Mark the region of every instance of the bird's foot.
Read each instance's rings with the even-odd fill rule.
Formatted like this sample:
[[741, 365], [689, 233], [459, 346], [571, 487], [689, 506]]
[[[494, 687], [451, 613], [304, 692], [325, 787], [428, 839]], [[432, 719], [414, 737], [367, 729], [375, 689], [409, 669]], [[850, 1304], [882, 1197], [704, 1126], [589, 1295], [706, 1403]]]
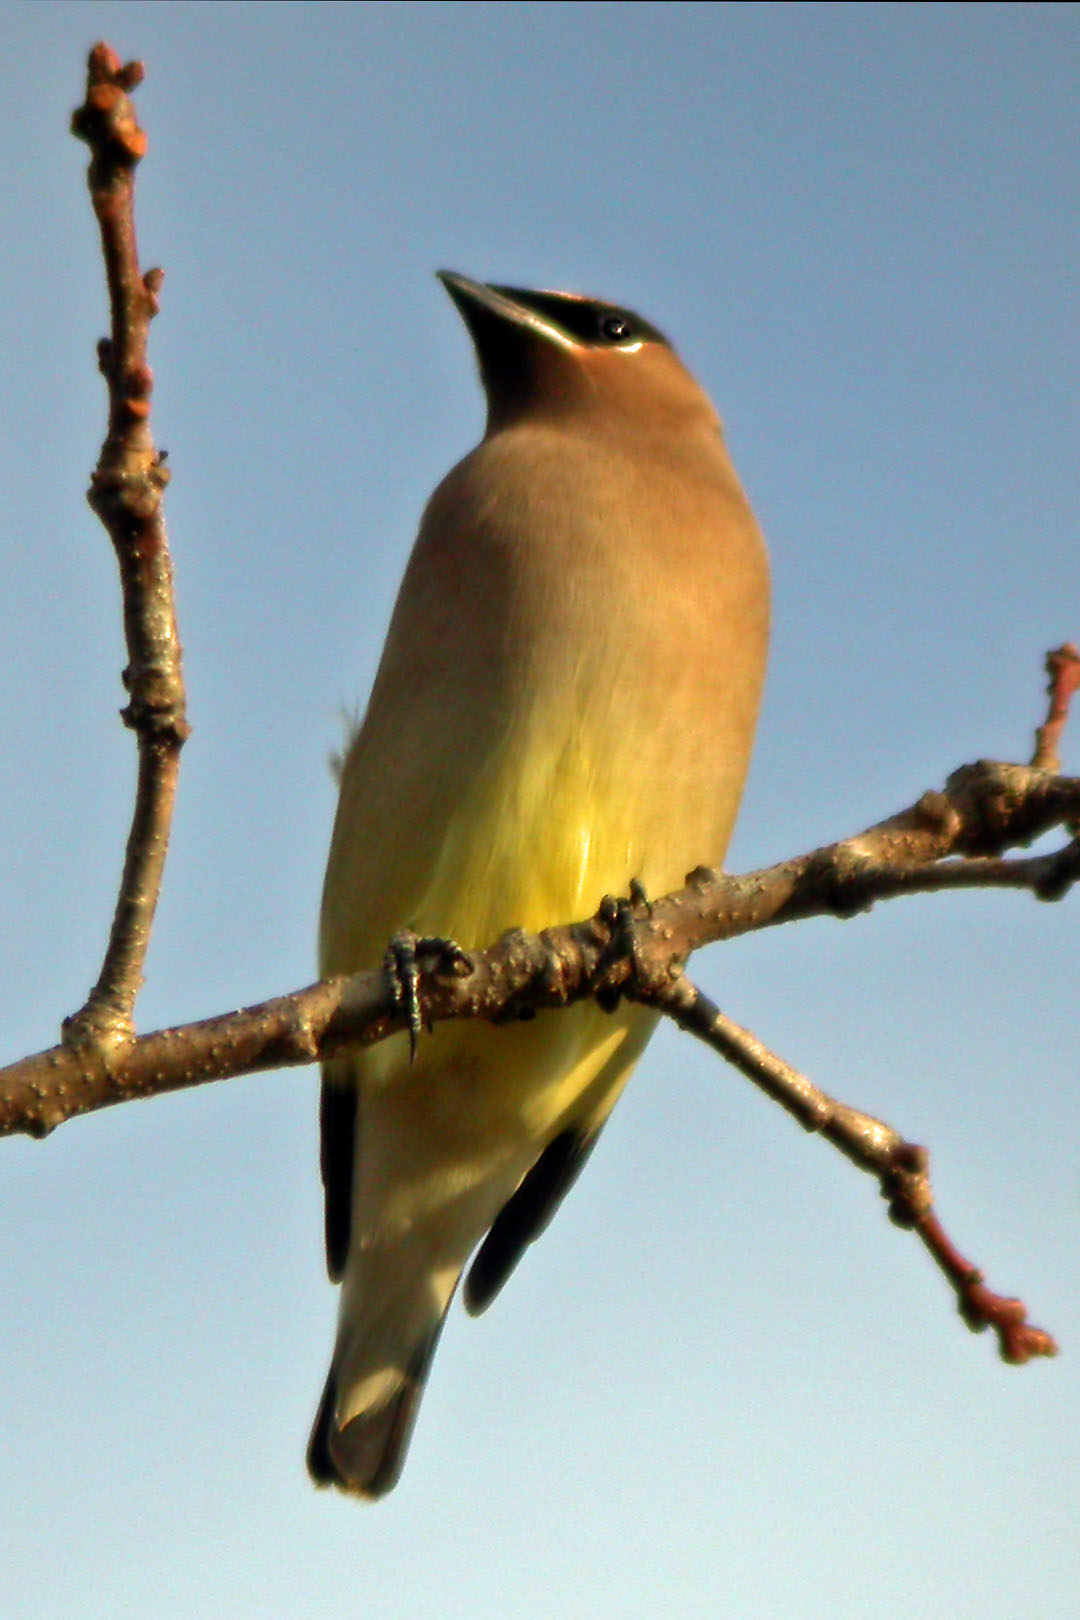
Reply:
[[[627, 897], [604, 896], [598, 913], [611, 929], [610, 942], [604, 956], [605, 964], [625, 958], [629, 960], [632, 981], [638, 973], [639, 949], [634, 923], [643, 915], [651, 916], [652, 906], [644, 886], [639, 879], [635, 878], [629, 882], [629, 893]], [[597, 991], [596, 1000], [603, 1010], [613, 1012], [621, 999], [622, 989], [619, 984]]]
[[629, 909], [632, 914], [634, 910], [643, 910], [648, 917], [652, 914], [652, 905], [644, 885], [638, 878], [632, 878], [629, 884], [629, 900], [622, 902], [623, 906]]
[[435, 958], [429, 965], [433, 971], [441, 971], [456, 976], [472, 971], [473, 965], [470, 957], [454, 940], [439, 936], [420, 936], [406, 928], [394, 934], [389, 943], [384, 959], [384, 967], [395, 1006], [406, 1013], [410, 1040], [410, 1062], [414, 1060], [424, 1021], [420, 1002], [419, 989], [423, 958]]

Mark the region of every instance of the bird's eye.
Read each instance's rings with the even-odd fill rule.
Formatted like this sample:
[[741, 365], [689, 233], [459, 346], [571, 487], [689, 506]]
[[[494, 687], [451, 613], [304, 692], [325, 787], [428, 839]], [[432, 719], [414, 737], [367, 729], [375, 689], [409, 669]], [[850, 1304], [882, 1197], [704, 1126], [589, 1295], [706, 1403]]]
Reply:
[[615, 343], [624, 341], [633, 336], [634, 329], [633, 324], [629, 317], [621, 313], [610, 313], [604, 316], [600, 324], [601, 336], [608, 341]]

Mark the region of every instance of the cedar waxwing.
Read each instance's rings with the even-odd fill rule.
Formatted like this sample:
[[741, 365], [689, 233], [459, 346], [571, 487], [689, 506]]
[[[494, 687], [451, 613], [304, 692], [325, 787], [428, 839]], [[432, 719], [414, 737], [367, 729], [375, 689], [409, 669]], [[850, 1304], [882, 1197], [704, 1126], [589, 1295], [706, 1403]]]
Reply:
[[[403, 927], [481, 949], [513, 925], [533, 931], [590, 914], [605, 893], [625, 895], [635, 878], [654, 896], [680, 886], [691, 867], [722, 863], [747, 769], [766, 656], [769, 590], [765, 550], [709, 401], [656, 328], [628, 311], [571, 294], [486, 286], [446, 272], [441, 278], [470, 330], [488, 400], [487, 434], [432, 495], [400, 589], [369, 705], [345, 759], [321, 913], [321, 973], [330, 976], [378, 966], [390, 938]], [[342, 1284], [337, 1346], [307, 1455], [314, 1480], [377, 1497], [396, 1483], [439, 1331], [466, 1261], [479, 1244], [463, 1293], [470, 1313], [484, 1310], [572, 1184], [655, 1025], [655, 1015], [624, 1002], [612, 1014], [586, 1002], [499, 1029], [474, 1020], [443, 1023], [422, 1039], [412, 1064], [407, 1033], [325, 1064], [321, 1116], [329, 1274]]]

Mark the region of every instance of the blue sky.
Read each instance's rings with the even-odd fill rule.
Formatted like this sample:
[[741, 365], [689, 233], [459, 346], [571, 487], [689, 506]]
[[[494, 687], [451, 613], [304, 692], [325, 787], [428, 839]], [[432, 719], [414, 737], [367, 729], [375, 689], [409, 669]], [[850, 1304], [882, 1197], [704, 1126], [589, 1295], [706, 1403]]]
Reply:
[[[640, 310], [669, 333], [717, 403], [774, 558], [775, 630], [766, 704], [731, 865], [756, 866], [866, 825], [978, 756], [1024, 757], [1040, 712], [1043, 651], [1080, 630], [1076, 441], [1078, 7], [1074, 5], [2, 5], [8, 222], [0, 246], [6, 384], [0, 406], [0, 713], [5, 1045], [10, 1056], [48, 1044], [98, 971], [128, 816], [133, 748], [119, 724], [121, 639], [112, 556], [81, 495], [104, 428], [94, 349], [106, 311], [80, 148], [65, 130], [96, 37], [149, 66], [138, 100], [151, 145], [138, 184], [143, 262], [166, 267], [163, 312], [152, 333], [156, 431], [174, 466], [168, 501], [192, 718], [169, 866], [140, 1011], [142, 1028], [204, 1015], [307, 982], [333, 797], [327, 759], [372, 676], [397, 581], [426, 495], [482, 430], [482, 406], [467, 338], [433, 270], [593, 292]], [[321, 1265], [313, 1071], [264, 1076], [99, 1114], [38, 1143], [3, 1143], [0, 1497], [7, 1536], [0, 1604], [8, 1620], [500, 1616], [873, 1620], [913, 1601], [928, 1620], [1067, 1613], [1080, 1582], [1076, 1511], [1080, 1343], [1080, 1125], [1074, 982], [1076, 907], [987, 894], [897, 902], [862, 920], [787, 928], [703, 955], [696, 974], [723, 1006], [820, 1081], [932, 1147], [939, 1207], [961, 1245], [1063, 1341], [1056, 1362], [1010, 1370], [964, 1329], [914, 1241], [889, 1226], [873, 1185], [674, 1032], [656, 1039], [579, 1187], [487, 1318], [452, 1313], [400, 1490], [374, 1509], [311, 1491], [301, 1455], [331, 1345], [334, 1302]]]

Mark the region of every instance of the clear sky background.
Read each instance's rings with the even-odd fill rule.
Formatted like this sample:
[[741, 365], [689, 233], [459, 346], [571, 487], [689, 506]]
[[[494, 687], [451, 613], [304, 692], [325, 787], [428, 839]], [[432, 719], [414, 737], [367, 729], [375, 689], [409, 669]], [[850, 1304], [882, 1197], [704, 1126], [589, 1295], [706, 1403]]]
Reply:
[[[129, 813], [134, 747], [116, 719], [123, 657], [114, 562], [82, 495], [105, 422], [93, 351], [107, 315], [81, 147], [66, 132], [96, 37], [148, 63], [138, 102], [151, 144], [138, 181], [141, 250], [168, 273], [153, 345], [156, 432], [175, 469], [168, 505], [193, 722], [140, 1026], [215, 1013], [309, 981], [342, 709], [362, 703], [423, 500], [483, 427], [467, 337], [433, 270], [593, 292], [638, 309], [669, 332], [724, 414], [732, 451], [770, 542], [775, 572], [775, 641], [759, 743], [731, 865], [760, 865], [854, 830], [911, 801], [968, 758], [1026, 758], [1041, 709], [1044, 650], [1080, 632], [1076, 437], [1078, 8], [1074, 5], [179, 5], [3, 4], [0, 469], [0, 678], [3, 1039], [8, 1056], [49, 1044], [98, 971]], [[311, 1489], [303, 1449], [331, 1346], [335, 1301], [322, 1267], [314, 1070], [260, 1076], [96, 1115], [37, 1143], [1, 1143], [0, 1610], [6, 1620], [325, 1620], [505, 1620], [509, 1617], [1002, 1620], [1073, 1612], [1080, 1583], [1080, 1110], [1076, 1008], [1077, 908], [991, 894], [895, 902], [858, 921], [785, 928], [702, 956], [696, 974], [722, 1005], [820, 1082], [932, 1146], [939, 1207], [961, 1245], [1063, 1342], [1058, 1360], [1013, 1370], [964, 1328], [915, 1240], [890, 1226], [873, 1183], [676, 1033], [657, 1038], [577, 1190], [487, 1318], [451, 1314], [401, 1487], [375, 1508]], [[1066, 760], [1080, 770], [1080, 715]]]

